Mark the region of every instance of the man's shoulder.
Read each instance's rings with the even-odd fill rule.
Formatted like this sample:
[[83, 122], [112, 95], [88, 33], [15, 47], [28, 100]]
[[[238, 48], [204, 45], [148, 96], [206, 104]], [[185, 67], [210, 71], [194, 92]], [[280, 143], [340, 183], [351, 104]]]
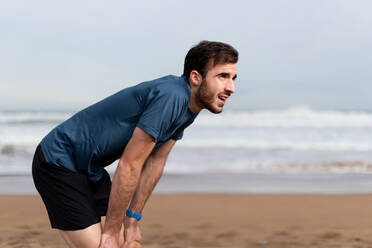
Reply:
[[188, 83], [185, 77], [172, 75], [168, 75], [163, 77], [142, 83], [141, 86], [144, 87], [148, 88], [152, 93], [159, 96], [163, 96], [171, 98], [184, 98], [188, 99], [189, 95]]
[[183, 81], [184, 81], [184, 77], [180, 76], [172, 75], [167, 75], [165, 76], [145, 82], [146, 83], [151, 84], [154, 86], [161, 86], [165, 87], [170, 86], [168, 87], [176, 86], [180, 86]]

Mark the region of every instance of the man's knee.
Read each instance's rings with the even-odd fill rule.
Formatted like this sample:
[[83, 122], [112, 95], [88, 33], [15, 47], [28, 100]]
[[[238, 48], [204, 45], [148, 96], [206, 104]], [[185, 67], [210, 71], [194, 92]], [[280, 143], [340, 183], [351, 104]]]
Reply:
[[82, 230], [70, 231], [59, 230], [60, 233], [62, 237], [70, 248], [98, 248], [101, 240], [101, 232], [102, 234], [100, 222], [90, 226]]

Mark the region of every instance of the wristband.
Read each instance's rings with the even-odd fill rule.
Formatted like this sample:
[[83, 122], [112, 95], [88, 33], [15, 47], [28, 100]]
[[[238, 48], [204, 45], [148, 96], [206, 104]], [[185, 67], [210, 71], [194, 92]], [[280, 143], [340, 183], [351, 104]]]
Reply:
[[126, 216], [134, 218], [138, 220], [138, 221], [142, 218], [142, 214], [140, 213], [136, 213], [129, 209], [127, 209], [126, 212]]

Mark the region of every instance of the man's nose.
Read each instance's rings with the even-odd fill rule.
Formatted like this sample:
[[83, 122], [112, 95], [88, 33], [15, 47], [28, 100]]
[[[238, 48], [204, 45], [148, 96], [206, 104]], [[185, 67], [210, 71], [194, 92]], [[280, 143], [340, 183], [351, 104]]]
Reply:
[[231, 93], [235, 93], [235, 91], [234, 80], [230, 80], [228, 84], [226, 85], [225, 90]]

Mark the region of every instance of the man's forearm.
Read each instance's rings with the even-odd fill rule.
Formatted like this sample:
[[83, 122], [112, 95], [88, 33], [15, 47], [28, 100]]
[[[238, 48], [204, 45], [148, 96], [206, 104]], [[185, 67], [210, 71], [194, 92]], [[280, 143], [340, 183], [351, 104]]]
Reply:
[[108, 234], [113, 235], [119, 234], [123, 221], [124, 214], [127, 207], [135, 189], [140, 175], [142, 166], [128, 166], [122, 163], [120, 161], [114, 176], [111, 190], [109, 202], [104, 229], [104, 233]]
[[151, 155], [146, 161], [141, 174], [137, 187], [130, 203], [130, 207], [129, 208], [135, 212], [140, 213], [143, 209], [146, 202], [160, 178], [162, 174], [166, 159], [164, 158], [155, 158]]

